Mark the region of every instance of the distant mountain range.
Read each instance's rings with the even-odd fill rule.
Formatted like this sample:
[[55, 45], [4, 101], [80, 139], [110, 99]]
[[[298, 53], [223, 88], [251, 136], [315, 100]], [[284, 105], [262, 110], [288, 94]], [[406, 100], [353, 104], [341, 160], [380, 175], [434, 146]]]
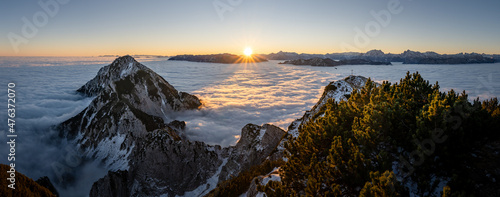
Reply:
[[[169, 60], [214, 63], [230, 63], [228, 64], [247, 62], [264, 62], [270, 60], [297, 60], [308, 61], [310, 60], [318, 62], [318, 58], [328, 61], [327, 59], [340, 61], [345, 60], [356, 60], [336, 63], [332, 66], [343, 65], [348, 65], [354, 62], [360, 62], [363, 64], [369, 64], [373, 65], [386, 64], [389, 62], [401, 62], [404, 64], [464, 64], [491, 63], [500, 62], [500, 54], [459, 53], [455, 54], [441, 54], [431, 51], [423, 52], [407, 50], [400, 54], [384, 53], [383, 51], [374, 49], [366, 52], [367, 53], [355, 52], [334, 53], [320, 54], [314, 54], [290, 52], [286, 52], [280, 51], [276, 53], [264, 54], [255, 54], [250, 58], [245, 56], [226, 53], [205, 55], [194, 55], [190, 54], [171, 56], [147, 55], [131, 55], [135, 58], [166, 58], [170, 57]], [[98, 57], [119, 57], [119, 55], [102, 55]], [[297, 62], [289, 62], [289, 64], [300, 65], [304, 65]], [[328, 63], [318, 63], [324, 66], [328, 64]], [[304, 64], [308, 66], [313, 64]]]
[[247, 57], [247, 56], [224, 53], [224, 54], [199, 55], [179, 55], [169, 58], [169, 60], [185, 61], [198, 62], [220, 63], [230, 63], [228, 64], [234, 63], [255, 62], [263, 62], [268, 61], [267, 59], [262, 57], [258, 55], [255, 55], [251, 57]]
[[439, 54], [435, 52], [422, 52], [407, 50], [400, 54], [385, 53], [380, 50], [371, 50], [365, 53], [353, 52], [318, 54], [311, 54], [291, 52], [285, 52], [281, 51], [277, 53], [273, 53], [262, 56], [270, 60], [291, 60], [319, 58], [337, 60], [347, 60], [360, 59], [378, 62], [403, 62], [403, 64], [461, 64], [484, 63], [492, 63], [500, 61], [500, 55], [492, 55], [473, 53], [443, 54]]
[[322, 66], [332, 66], [351, 65], [391, 65], [391, 62], [382, 62], [374, 61], [363, 59], [352, 59], [340, 60], [336, 61], [329, 58], [324, 58], [314, 57], [316, 58], [312, 58], [304, 60], [305, 59], [287, 60], [278, 64], [286, 64], [301, 65]]

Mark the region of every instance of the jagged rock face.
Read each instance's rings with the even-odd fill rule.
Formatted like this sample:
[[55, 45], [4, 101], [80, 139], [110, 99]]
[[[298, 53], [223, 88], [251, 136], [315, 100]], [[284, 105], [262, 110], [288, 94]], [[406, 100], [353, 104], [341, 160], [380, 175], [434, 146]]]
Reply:
[[147, 135], [145, 140], [137, 144], [137, 148], [131, 157], [131, 166], [129, 170], [131, 177], [134, 181], [129, 188], [131, 196], [158, 196], [164, 194], [169, 194], [169, 196], [178, 195], [182, 194], [186, 191], [193, 190], [206, 181], [209, 177], [213, 176], [222, 163], [224, 155], [227, 155], [227, 151], [218, 146], [213, 146], [200, 142], [193, 142], [186, 140], [182, 140], [178, 137], [174, 137], [176, 133], [168, 132], [161, 130], [156, 130]]
[[192, 142], [181, 139], [173, 130], [167, 129], [158, 129], [148, 133], [145, 137], [136, 140], [136, 145], [130, 157], [130, 166], [128, 170], [120, 171], [109, 171], [107, 175], [94, 183], [89, 196], [158, 196], [166, 194], [169, 196], [173, 196], [182, 194], [186, 191], [194, 189], [206, 181], [209, 177], [213, 175], [222, 163], [222, 156], [226, 151], [219, 146], [213, 146], [207, 145], [201, 142]]
[[262, 126], [248, 124], [242, 129], [241, 138], [235, 146], [230, 148], [230, 156], [226, 165], [222, 169], [219, 179], [221, 181], [229, 179], [231, 176], [235, 176], [242, 171], [248, 169], [252, 166], [262, 163], [267, 157], [271, 155], [284, 136], [285, 135], [285, 131], [273, 125], [266, 124]]
[[122, 196], [130, 196], [129, 191], [127, 190], [122, 189], [124, 188], [128, 188], [129, 181], [128, 178], [128, 171], [122, 171], [121, 170], [114, 172], [110, 172], [104, 177], [95, 182], [92, 187], [89, 196], [111, 196], [115, 197]]
[[[240, 140], [235, 146], [224, 148], [213, 146], [200, 142], [194, 142], [180, 139], [175, 132], [159, 129], [149, 133], [140, 143], [136, 143], [136, 147], [130, 157], [130, 169], [119, 176], [114, 172], [110, 171], [107, 176], [94, 183], [90, 196], [99, 196], [113, 194], [118, 190], [113, 184], [119, 183], [120, 189], [127, 191], [127, 196], [158, 196], [166, 194], [170, 196], [180, 195], [193, 196], [202, 196], [215, 187], [218, 182], [229, 179], [231, 175], [236, 176], [241, 172], [261, 163], [269, 156], [284, 136], [285, 131], [272, 125], [265, 125], [261, 126], [249, 124], [243, 128]], [[193, 191], [187, 195], [186, 191]], [[126, 184], [122, 183], [126, 179]]]
[[128, 101], [132, 105], [151, 115], [162, 116], [167, 112], [172, 110], [176, 111], [190, 109], [196, 109], [200, 107], [201, 103], [197, 97], [183, 92], [179, 92], [163, 78], [150, 69], [136, 61], [130, 56], [125, 56], [117, 59], [111, 64], [100, 69], [96, 77], [88, 82], [77, 91], [89, 96], [94, 96], [98, 95], [105, 90], [112, 90], [111, 93], [116, 93], [119, 98]]

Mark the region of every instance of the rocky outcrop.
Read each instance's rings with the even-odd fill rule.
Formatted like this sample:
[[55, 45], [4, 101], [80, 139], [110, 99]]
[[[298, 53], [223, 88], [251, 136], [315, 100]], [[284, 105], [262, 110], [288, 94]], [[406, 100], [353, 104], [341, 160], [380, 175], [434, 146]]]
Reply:
[[224, 53], [224, 54], [201, 55], [179, 55], [169, 58], [169, 60], [184, 61], [198, 62], [219, 63], [226, 63], [231, 64], [235, 63], [254, 62], [263, 62], [268, 61], [267, 59], [258, 55], [254, 55], [251, 57], [249, 57], [238, 55]]
[[104, 177], [95, 182], [92, 187], [89, 196], [111, 196], [115, 197], [122, 196], [130, 196], [128, 189], [124, 189], [129, 187], [128, 184], [129, 184], [128, 175], [128, 171], [122, 171], [121, 170], [114, 172], [110, 172]]
[[155, 130], [138, 143], [136, 150], [131, 156], [129, 173], [130, 185], [129, 190], [131, 196], [158, 196], [164, 194], [168, 194], [169, 196], [180, 195], [186, 191], [190, 191], [195, 189], [215, 174], [223, 162], [223, 158], [227, 155], [227, 151], [218, 146], [212, 146], [201, 142], [184, 140], [181, 139], [174, 133], [163, 130]]
[[266, 175], [262, 175], [254, 178], [251, 183], [248, 190], [247, 189], [246, 195], [242, 195], [246, 197], [264, 196], [264, 192], [262, 192], [258, 191], [258, 186], [265, 186], [270, 181], [281, 181], [280, 171], [279, 173], [280, 168], [275, 168], [275, 169]]
[[175, 137], [175, 133], [158, 130], [151, 132], [137, 147], [130, 157], [130, 168], [126, 171], [109, 172], [106, 176], [94, 183], [90, 196], [103, 196], [119, 194], [118, 196], [158, 196], [162, 195], [173, 196], [177, 195], [194, 196], [202, 196], [216, 187], [217, 183], [226, 180], [255, 165], [261, 164], [272, 152], [280, 142], [286, 132], [275, 126], [266, 124], [262, 126], [248, 124], [242, 129], [241, 138], [235, 146], [223, 148], [219, 146], [213, 146], [200, 142], [193, 142]]
[[236, 146], [229, 148], [230, 154], [226, 165], [222, 169], [222, 171], [219, 177], [219, 181], [223, 181], [228, 179], [232, 176], [236, 176], [241, 171], [248, 169], [252, 166], [260, 164], [275, 150], [285, 134], [283, 130], [278, 127], [267, 124], [261, 126], [249, 124], [242, 129], [241, 137]]
[[222, 163], [224, 155], [227, 155], [227, 150], [223, 150], [220, 146], [213, 146], [207, 145], [201, 142], [193, 142], [180, 139], [174, 132], [159, 129], [151, 132], [143, 138], [136, 140], [136, 145], [133, 152], [130, 156], [130, 166], [127, 170], [109, 171], [107, 175], [93, 184], [90, 194], [90, 196], [157, 196], [164, 195], [171, 196], [180, 195], [187, 191], [196, 189], [200, 185], [204, 183], [216, 173]]
[[282, 64], [302, 65], [321, 66], [330, 66], [351, 65], [391, 65], [391, 63], [389, 62], [376, 62], [368, 60], [362, 59], [354, 59], [342, 60], [336, 61], [329, 58], [312, 58], [310, 59], [304, 59], [290, 60], [279, 63]]

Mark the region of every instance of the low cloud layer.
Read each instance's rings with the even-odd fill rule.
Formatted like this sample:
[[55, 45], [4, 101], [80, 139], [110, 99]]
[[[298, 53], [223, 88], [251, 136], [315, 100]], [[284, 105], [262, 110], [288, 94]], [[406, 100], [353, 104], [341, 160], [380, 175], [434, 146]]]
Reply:
[[[300, 117], [316, 103], [323, 91], [323, 87], [331, 81], [342, 79], [351, 74], [362, 75], [379, 82], [385, 80], [396, 82], [408, 71], [412, 72], [419, 71], [423, 77], [433, 83], [438, 80], [442, 90], [454, 89], [460, 92], [465, 89], [473, 99], [478, 96], [482, 99], [500, 96], [500, 82], [496, 76], [500, 75], [499, 64], [465, 65], [416, 65], [372, 66], [368, 65], [358, 66], [321, 67], [281, 65], [274, 61], [256, 64], [216, 64], [170, 61], [140, 61], [162, 76], [177, 89], [198, 96], [205, 104], [204, 109], [197, 111], [189, 111], [173, 114], [171, 119], [187, 121], [187, 135], [189, 139], [225, 146], [236, 144], [243, 127], [248, 123], [261, 124], [270, 123], [286, 129], [292, 120]], [[34, 179], [44, 176], [49, 176], [61, 193], [77, 191], [80, 195], [87, 195], [93, 182], [104, 175], [106, 171], [98, 163], [81, 158], [73, 144], [57, 137], [57, 133], [49, 128], [81, 112], [91, 101], [91, 98], [85, 98], [75, 94], [75, 90], [94, 77], [101, 67], [110, 63], [112, 59], [101, 58], [63, 59], [45, 59], [39, 62], [31, 59], [14, 58], [0, 60], [0, 89], [1, 96], [0, 103], [0, 120], [6, 120], [7, 84], [11, 82], [16, 83], [16, 125], [18, 132], [16, 148], [16, 169]], [[7, 163], [8, 145], [4, 142], [0, 142], [0, 163]], [[6, 136], [7, 125], [0, 125], [0, 136]], [[61, 171], [65, 173], [64, 177], [60, 178]]]

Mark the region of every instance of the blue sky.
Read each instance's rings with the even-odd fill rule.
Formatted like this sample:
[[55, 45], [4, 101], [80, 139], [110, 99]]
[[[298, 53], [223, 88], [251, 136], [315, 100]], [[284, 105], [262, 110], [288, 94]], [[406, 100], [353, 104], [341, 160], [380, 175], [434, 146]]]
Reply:
[[[0, 34], [0, 55], [36, 55], [67, 56], [114, 54], [145, 54], [172, 55], [188, 53], [200, 54], [229, 52], [234, 53], [241, 53], [246, 46], [252, 47], [255, 53], [268, 53], [283, 50], [310, 53], [326, 53], [352, 51], [364, 52], [373, 49], [380, 49], [386, 52], [399, 53], [407, 49], [423, 51], [435, 51], [441, 53], [475, 52], [484, 53], [500, 53], [500, 1], [496, 0], [481, 1], [409, 0], [334, 0], [302, 1], [280, 0], [271, 1], [257, 0], [186, 0], [166, 1], [152, 0], [148, 1], [128, 0], [117, 1], [71, 0], [64, 5], [55, 0], [43, 0], [37, 1], [20, 0], [16, 1], [3, 1], [0, 10], [1, 25]], [[398, 2], [398, 13], [391, 13], [391, 20], [383, 27], [371, 13], [381, 13], [388, 10], [388, 4]], [[34, 15], [39, 20], [36, 33], [31, 33], [29, 38], [23, 35], [24, 17], [34, 25]], [[51, 17], [38, 3], [57, 2], [59, 9]], [[13, 43], [12, 34], [24, 38], [23, 43], [18, 40]], [[360, 39], [356, 28], [365, 34], [367, 39]], [[367, 31], [373, 31], [369, 37]]]

